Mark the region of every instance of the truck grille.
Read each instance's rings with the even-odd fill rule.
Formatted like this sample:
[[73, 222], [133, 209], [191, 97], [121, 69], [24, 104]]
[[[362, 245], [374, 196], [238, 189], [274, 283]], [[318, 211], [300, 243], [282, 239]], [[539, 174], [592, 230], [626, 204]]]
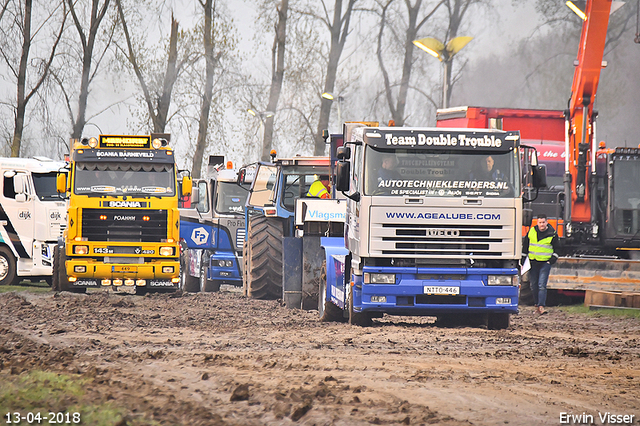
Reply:
[[386, 257], [400, 259], [420, 259], [438, 261], [443, 264], [454, 260], [481, 259], [503, 259], [514, 258], [521, 230], [514, 228], [520, 223], [516, 219], [516, 209], [504, 207], [451, 207], [441, 206], [411, 207], [375, 206], [370, 209], [369, 244], [369, 254], [373, 257]]
[[58, 237], [62, 237], [65, 229], [66, 229], [66, 224], [64, 223], [51, 223], [50, 226], [50, 237], [52, 237], [48, 239], [55, 240], [57, 240]]
[[245, 237], [245, 228], [238, 228], [236, 232], [236, 247], [239, 251], [243, 248]]
[[161, 210], [105, 209], [83, 209], [82, 214], [82, 236], [91, 241], [147, 242], [161, 242], [167, 238], [167, 211]]
[[372, 234], [371, 244], [372, 254], [379, 253], [385, 255], [420, 256], [462, 257], [466, 258], [473, 255], [478, 255], [488, 257], [497, 257], [505, 254], [501, 249], [506, 241], [505, 237], [510, 237], [509, 248], [513, 245], [512, 238], [507, 231], [505, 234], [502, 225], [482, 225], [478, 226], [472, 225], [413, 224], [378, 224], [378, 229], [372, 226]]

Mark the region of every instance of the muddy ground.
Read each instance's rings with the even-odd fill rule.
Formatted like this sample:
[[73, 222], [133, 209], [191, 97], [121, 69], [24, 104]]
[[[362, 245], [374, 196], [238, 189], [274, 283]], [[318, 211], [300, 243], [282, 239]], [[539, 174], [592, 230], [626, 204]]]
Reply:
[[341, 323], [320, 323], [315, 311], [288, 310], [278, 302], [244, 299], [237, 289], [223, 286], [221, 293], [136, 296], [98, 291], [83, 295], [67, 293], [50, 294], [8, 293], [0, 295], [0, 381], [33, 369], [78, 373], [91, 380], [87, 390], [126, 407], [131, 418], [142, 415], [167, 425], [335, 425], [390, 424], [498, 425], [563, 424], [562, 413], [593, 415], [594, 424], [601, 424], [598, 413], [634, 415], [633, 424], [640, 424], [640, 320], [569, 313], [551, 307], [547, 315], [537, 316], [531, 307], [522, 307], [507, 330], [496, 331], [469, 327], [443, 328], [434, 324], [434, 318], [389, 317], [374, 321], [374, 327], [360, 328]]

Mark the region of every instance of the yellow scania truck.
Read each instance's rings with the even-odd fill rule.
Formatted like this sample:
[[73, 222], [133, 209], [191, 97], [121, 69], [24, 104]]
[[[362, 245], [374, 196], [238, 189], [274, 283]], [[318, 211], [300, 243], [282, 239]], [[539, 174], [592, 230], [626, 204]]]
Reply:
[[191, 177], [182, 177], [182, 185], [178, 185], [178, 174], [173, 151], [169, 146], [169, 134], [127, 136], [107, 135], [71, 141], [70, 151], [69, 174], [58, 174], [57, 190], [68, 195], [67, 227], [54, 251], [53, 290], [83, 292], [88, 288], [135, 288], [137, 295], [150, 291], [173, 291], [179, 289], [180, 281], [179, 212], [178, 207], [179, 198], [188, 196], [191, 191]]

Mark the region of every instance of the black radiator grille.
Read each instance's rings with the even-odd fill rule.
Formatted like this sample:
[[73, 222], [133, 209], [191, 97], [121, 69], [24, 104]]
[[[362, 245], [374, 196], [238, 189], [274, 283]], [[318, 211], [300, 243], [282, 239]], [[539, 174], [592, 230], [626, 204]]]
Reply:
[[83, 209], [82, 214], [82, 236], [91, 241], [148, 242], [160, 242], [167, 238], [167, 211], [161, 210], [105, 209]]

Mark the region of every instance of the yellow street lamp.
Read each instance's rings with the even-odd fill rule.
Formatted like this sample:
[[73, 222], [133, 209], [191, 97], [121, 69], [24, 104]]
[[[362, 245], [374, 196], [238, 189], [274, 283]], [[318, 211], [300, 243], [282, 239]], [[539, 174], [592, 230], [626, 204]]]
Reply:
[[339, 126], [342, 126], [341, 115], [341, 105], [344, 100], [344, 97], [340, 96], [338, 96], [336, 100], [335, 96], [332, 93], [324, 92], [321, 95], [322, 98], [325, 99], [332, 101], [337, 100], [337, 106], [338, 120]]
[[446, 45], [435, 38], [429, 37], [413, 41], [414, 45], [437, 58], [443, 63], [444, 70], [442, 108], [448, 108], [450, 96], [451, 64], [455, 55], [471, 41], [473, 37], [462, 36], [451, 39]]

